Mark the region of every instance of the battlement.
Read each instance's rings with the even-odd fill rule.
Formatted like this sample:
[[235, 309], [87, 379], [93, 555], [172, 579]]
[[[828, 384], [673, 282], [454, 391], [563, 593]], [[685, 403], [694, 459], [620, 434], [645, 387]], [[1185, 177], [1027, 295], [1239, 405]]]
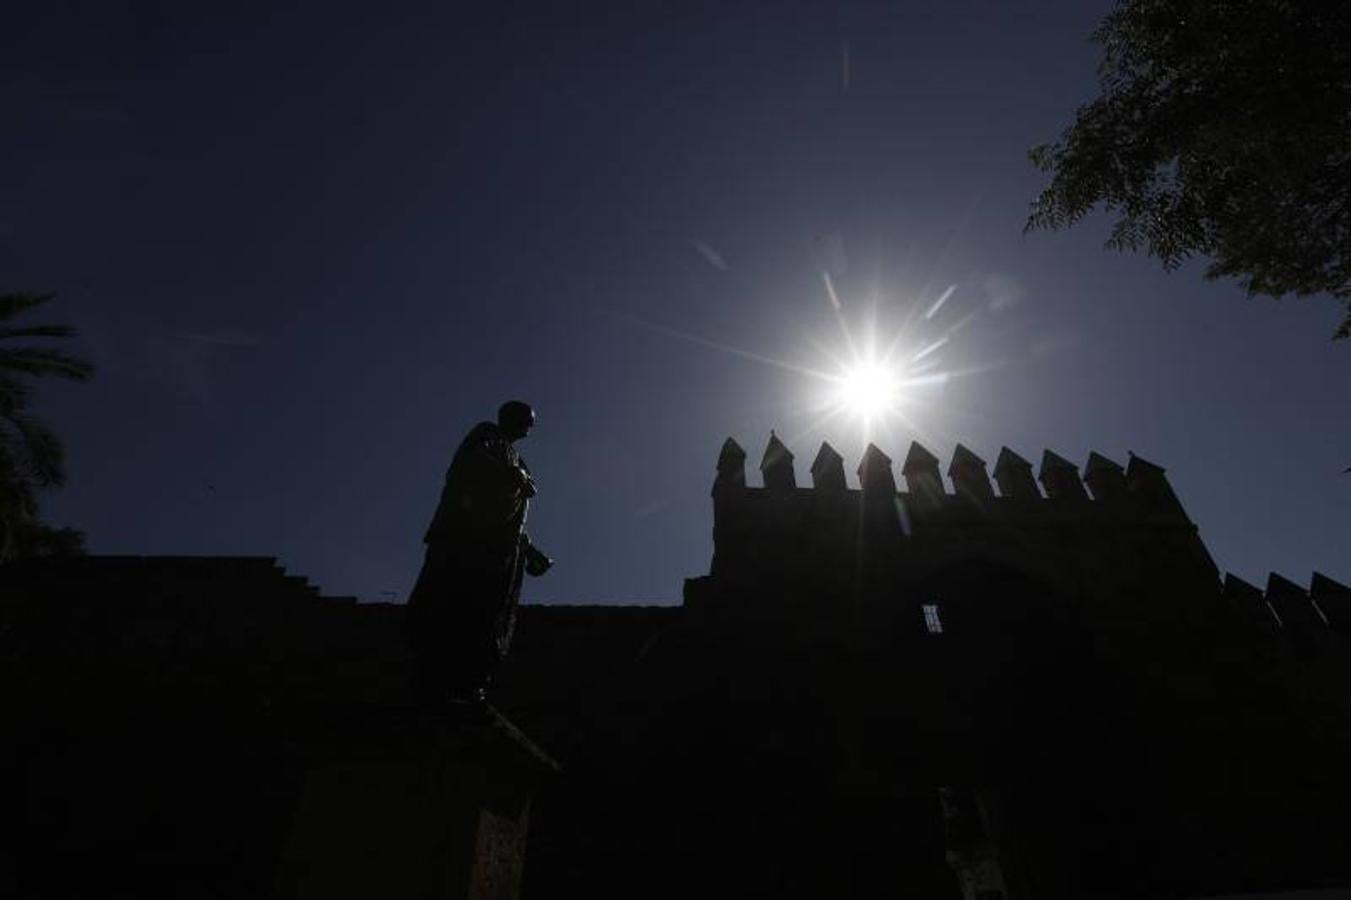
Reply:
[[1307, 589], [1274, 572], [1269, 574], [1264, 591], [1232, 573], [1225, 576], [1222, 593], [1231, 610], [1252, 627], [1259, 631], [1299, 640], [1314, 640], [1327, 632], [1351, 639], [1351, 588], [1315, 571]]
[[891, 459], [873, 443], [868, 445], [856, 471], [859, 488], [848, 487], [843, 458], [828, 442], [823, 442], [810, 468], [811, 488], [798, 487], [793, 454], [773, 431], [760, 463], [762, 487], [748, 486], [745, 472], [746, 452], [733, 438], [726, 439], [719, 454], [713, 494], [718, 500], [753, 502], [757, 494], [790, 495], [805, 499], [814, 494], [838, 495], [893, 494], [906, 513], [923, 515], [945, 509], [976, 511], [989, 515], [1012, 511], [1022, 515], [1037, 511], [1091, 515], [1096, 510], [1188, 520], [1161, 467], [1130, 452], [1126, 467], [1099, 452], [1091, 452], [1082, 470], [1052, 450], [1044, 450], [1036, 477], [1031, 463], [1007, 446], [1000, 449], [991, 478], [985, 461], [964, 445], [958, 444], [943, 476], [940, 460], [919, 442], [912, 442], [900, 470], [904, 488], [898, 488]]
[[1119, 602], [1097, 604], [1104, 611], [1136, 603], [1160, 605], [1155, 578], [1166, 572], [1170, 591], [1218, 592], [1219, 573], [1160, 466], [1131, 453], [1125, 466], [1098, 452], [1091, 453], [1081, 469], [1052, 450], [1043, 452], [1039, 469], [1007, 446], [1000, 449], [991, 474], [985, 460], [959, 443], [947, 465], [920, 443], [913, 441], [899, 467], [874, 443], [867, 446], [855, 470], [857, 488], [850, 485], [843, 456], [827, 442], [820, 446], [809, 469], [811, 487], [799, 487], [793, 452], [772, 432], [759, 465], [761, 486], [747, 485], [745, 449], [729, 437], [719, 451], [713, 488], [715, 550], [709, 578], [693, 580], [686, 591], [686, 604], [709, 609], [782, 611], [793, 608], [829, 611], [859, 604], [894, 607], [934, 593], [928, 582], [972, 565], [993, 567], [1042, 584], [1044, 596], [1116, 598]]

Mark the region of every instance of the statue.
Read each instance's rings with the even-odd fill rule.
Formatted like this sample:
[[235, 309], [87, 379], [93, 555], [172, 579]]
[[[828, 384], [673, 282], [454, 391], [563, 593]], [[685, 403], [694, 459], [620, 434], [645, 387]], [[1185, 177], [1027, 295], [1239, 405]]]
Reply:
[[523, 530], [529, 501], [536, 493], [535, 481], [513, 444], [527, 436], [536, 418], [530, 406], [517, 400], [502, 404], [495, 423], [483, 422], [471, 429], [454, 454], [436, 512], [424, 536], [425, 559], [406, 611], [407, 634], [414, 656], [413, 689], [424, 704], [441, 708], [447, 703], [486, 706], [485, 692], [493, 672], [507, 653], [512, 636], [523, 574], [543, 575], [554, 561], [534, 547]]

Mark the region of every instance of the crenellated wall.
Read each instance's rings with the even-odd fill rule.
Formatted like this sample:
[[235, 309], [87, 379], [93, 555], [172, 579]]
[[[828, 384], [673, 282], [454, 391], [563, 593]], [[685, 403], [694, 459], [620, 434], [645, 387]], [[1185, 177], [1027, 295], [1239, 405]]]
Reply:
[[1230, 608], [1255, 632], [1278, 636], [1306, 649], [1327, 640], [1327, 635], [1337, 635], [1344, 639], [1351, 639], [1351, 588], [1315, 571], [1308, 590], [1274, 572], [1269, 574], [1265, 591], [1232, 574], [1226, 574], [1223, 586], [1223, 596]]
[[1251, 599], [1230, 575], [1221, 594], [1220, 573], [1161, 467], [1131, 453], [1126, 466], [1094, 451], [1081, 468], [1050, 450], [1044, 451], [1035, 476], [1032, 464], [1008, 447], [1000, 448], [991, 478], [984, 460], [959, 443], [944, 473], [939, 458], [918, 442], [911, 443], [897, 476], [892, 460], [876, 445], [868, 445], [856, 469], [858, 488], [848, 486], [842, 454], [823, 442], [808, 471], [812, 487], [799, 487], [792, 451], [772, 432], [760, 464], [760, 487], [747, 484], [745, 450], [729, 437], [720, 449], [713, 491], [715, 552], [709, 576], [687, 582], [686, 606], [706, 610], [753, 610], [757, 616], [790, 616], [792, 610], [828, 612], [861, 606], [894, 606], [917, 622], [915, 606], [935, 600], [934, 579], [974, 563], [991, 564], [1038, 580], [1087, 620], [1141, 626], [1162, 620], [1198, 624], [1236, 610], [1244, 620], [1275, 631], [1351, 630], [1351, 603], [1346, 588], [1321, 575], [1314, 577], [1313, 596], [1275, 575], [1265, 598]]

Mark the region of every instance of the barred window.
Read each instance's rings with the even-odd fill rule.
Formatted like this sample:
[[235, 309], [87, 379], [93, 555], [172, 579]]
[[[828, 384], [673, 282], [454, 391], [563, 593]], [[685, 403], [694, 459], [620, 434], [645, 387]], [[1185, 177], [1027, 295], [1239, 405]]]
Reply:
[[923, 604], [922, 609], [926, 628], [929, 634], [939, 634], [943, 633], [943, 626], [940, 618], [938, 604]]

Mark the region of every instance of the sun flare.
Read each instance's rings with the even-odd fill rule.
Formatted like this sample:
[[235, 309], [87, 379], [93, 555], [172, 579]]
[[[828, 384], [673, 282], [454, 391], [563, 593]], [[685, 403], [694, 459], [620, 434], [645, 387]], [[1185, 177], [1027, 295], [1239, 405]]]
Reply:
[[851, 365], [840, 377], [836, 399], [841, 406], [866, 420], [874, 419], [892, 411], [899, 402], [901, 381], [888, 366], [872, 361], [859, 361]]
[[951, 322], [957, 285], [951, 283], [933, 300], [921, 294], [884, 302], [878, 290], [873, 290], [872, 304], [853, 317], [846, 315], [847, 294], [838, 293], [829, 273], [822, 273], [826, 306], [839, 330], [838, 344], [806, 335], [812, 354], [797, 359], [767, 355], [653, 323], [640, 323], [673, 337], [800, 376], [808, 389], [798, 409], [803, 419], [795, 428], [804, 435], [850, 423], [865, 445], [874, 440], [891, 443], [905, 435], [933, 436], [945, 412], [937, 402], [938, 395], [952, 378], [971, 376], [1000, 366], [1001, 361], [952, 369], [949, 358], [953, 336], [974, 319], [979, 311], [969, 312]]

